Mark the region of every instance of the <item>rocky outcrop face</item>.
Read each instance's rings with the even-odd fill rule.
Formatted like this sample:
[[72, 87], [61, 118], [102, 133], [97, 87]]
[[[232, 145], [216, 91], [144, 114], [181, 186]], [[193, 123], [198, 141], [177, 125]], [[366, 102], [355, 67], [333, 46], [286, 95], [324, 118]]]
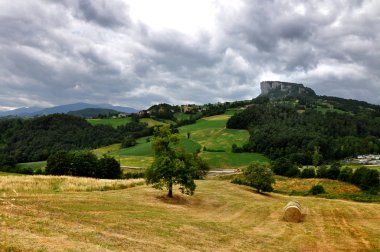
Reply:
[[305, 94], [306, 95], [315, 95], [315, 92], [311, 89], [306, 87], [302, 84], [292, 83], [288, 82], [272, 81], [264, 81], [260, 83], [261, 91], [261, 95], [269, 96], [269, 98], [281, 98], [289, 96], [293, 96]]

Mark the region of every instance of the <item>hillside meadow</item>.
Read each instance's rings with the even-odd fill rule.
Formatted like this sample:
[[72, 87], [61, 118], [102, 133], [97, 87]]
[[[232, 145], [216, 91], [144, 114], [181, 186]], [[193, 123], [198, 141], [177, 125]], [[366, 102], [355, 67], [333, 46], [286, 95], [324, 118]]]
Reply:
[[[194, 153], [200, 151], [202, 156], [209, 164], [212, 169], [217, 168], [240, 168], [254, 161], [269, 162], [269, 159], [263, 155], [256, 153], [232, 153], [231, 148], [232, 144], [242, 147], [249, 140], [249, 134], [247, 130], [226, 129], [226, 122], [237, 110], [228, 110], [225, 114], [207, 117], [198, 120], [195, 124], [187, 125], [178, 128], [180, 136], [180, 144], [187, 151]], [[116, 144], [96, 149], [93, 151], [99, 155], [108, 154], [118, 159], [123, 167], [140, 167], [145, 168], [151, 165], [153, 161], [153, 153], [150, 141], [151, 137], [144, 137], [137, 139], [137, 145], [129, 148], [121, 148], [121, 144]], [[146, 122], [151, 126], [163, 124], [150, 118], [145, 118], [140, 121]], [[179, 113], [177, 116], [185, 117], [189, 115]], [[118, 119], [105, 119], [108, 120], [120, 120]]]
[[[209, 180], [197, 181], [197, 189], [194, 196], [182, 196], [177, 189], [173, 199], [165, 198], [165, 193], [139, 183], [132, 187], [118, 190], [110, 189], [86, 191], [66, 190], [56, 191], [52, 189], [36, 190], [49, 181], [57, 178], [47, 177], [44, 183], [27, 183], [28, 190], [23, 189], [22, 183], [15, 183], [13, 189], [9, 190], [4, 179], [0, 180], [0, 226], [0, 251], [190, 251], [378, 251], [380, 247], [380, 205], [339, 200], [332, 200], [309, 197], [292, 197], [274, 193], [260, 195], [249, 187], [236, 185], [223, 180]], [[289, 200], [298, 200], [304, 208], [304, 217], [302, 223], [287, 223], [282, 220], [282, 209]], [[41, 179], [30, 176], [16, 177], [10, 176], [8, 180], [19, 181]], [[96, 180], [92, 183], [104, 183]]]
[[116, 128], [119, 126], [124, 125], [132, 121], [130, 117], [125, 117], [123, 118], [113, 118], [95, 119], [87, 119], [88, 122], [93, 125], [109, 125], [115, 128]]

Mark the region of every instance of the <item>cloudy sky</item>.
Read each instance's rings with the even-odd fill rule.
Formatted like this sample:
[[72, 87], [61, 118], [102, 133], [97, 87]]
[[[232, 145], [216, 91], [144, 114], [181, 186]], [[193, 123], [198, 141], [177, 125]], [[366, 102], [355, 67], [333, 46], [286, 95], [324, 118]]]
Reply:
[[260, 94], [259, 82], [266, 80], [277, 80], [301, 83], [312, 88], [319, 94], [358, 99], [380, 104], [380, 1], [338, 0], [314, 1], [254, 0], [61, 0], [0, 0], [0, 111], [25, 106], [39, 106], [43, 107], [78, 102], [103, 103], [145, 108], [152, 104], [164, 102], [172, 104], [201, 103], [250, 99]]

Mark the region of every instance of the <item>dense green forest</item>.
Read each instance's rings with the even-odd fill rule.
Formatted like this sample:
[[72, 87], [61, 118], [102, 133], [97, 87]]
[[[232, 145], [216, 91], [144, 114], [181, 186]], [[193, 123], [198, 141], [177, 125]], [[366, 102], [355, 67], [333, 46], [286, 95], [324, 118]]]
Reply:
[[126, 137], [130, 136], [136, 138], [152, 134], [152, 129], [148, 128], [147, 123], [132, 122], [114, 129], [112, 126], [100, 125], [93, 126], [84, 119], [73, 116], [61, 114], [55, 114], [31, 119], [6, 119], [0, 120], [0, 167], [14, 167], [15, 163], [45, 160], [53, 153], [60, 151], [64, 151], [96, 148], [122, 141]]
[[248, 129], [250, 133], [250, 139], [244, 148], [248, 151], [260, 152], [274, 159], [286, 156], [294, 163], [303, 164], [319, 164], [324, 161], [340, 159], [366, 153], [380, 153], [380, 107], [363, 102], [332, 97], [314, 96], [304, 96], [297, 99], [289, 97], [285, 99], [271, 101], [264, 97], [259, 97], [254, 103], [245, 110], [231, 117], [227, 124], [227, 128], [238, 129]]
[[73, 111], [68, 112], [67, 114], [79, 117], [90, 118], [104, 118], [114, 116], [119, 114], [120, 112], [117, 111], [112, 109], [96, 108], [88, 108], [84, 109]]

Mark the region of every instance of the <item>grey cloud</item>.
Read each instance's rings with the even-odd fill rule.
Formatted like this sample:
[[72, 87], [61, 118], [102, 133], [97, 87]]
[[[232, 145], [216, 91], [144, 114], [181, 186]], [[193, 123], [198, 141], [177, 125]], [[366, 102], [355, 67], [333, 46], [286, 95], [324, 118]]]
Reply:
[[[378, 92], [380, 76], [380, 34], [380, 21], [374, 17], [380, 16], [380, 3], [364, 1], [337, 2], [325, 1], [287, 1], [283, 0], [261, 1], [244, 1], [244, 7], [236, 12], [221, 8], [217, 17], [215, 30], [191, 36], [176, 30], [154, 30], [142, 23], [135, 23], [128, 15], [128, 5], [123, 1], [82, 1], [66, 0], [60, 1], [44, 0], [29, 2], [15, 0], [10, 4], [0, 4], [0, 107], [14, 107], [42, 105], [56, 105], [80, 101], [96, 103], [110, 103], [145, 108], [155, 103], [164, 102], [175, 104], [192, 103], [202, 103], [250, 99], [260, 94], [259, 82], [268, 78], [278, 78], [284, 81], [301, 82], [313, 88], [320, 94], [340, 96], [380, 103]], [[298, 6], [303, 7], [304, 15], [296, 12]]]
[[126, 8], [125, 4], [121, 1], [117, 1], [95, 0], [83, 0], [79, 2], [79, 15], [82, 15], [85, 20], [93, 22], [106, 27], [110, 27], [117, 26], [128, 25], [130, 21], [126, 13]]

